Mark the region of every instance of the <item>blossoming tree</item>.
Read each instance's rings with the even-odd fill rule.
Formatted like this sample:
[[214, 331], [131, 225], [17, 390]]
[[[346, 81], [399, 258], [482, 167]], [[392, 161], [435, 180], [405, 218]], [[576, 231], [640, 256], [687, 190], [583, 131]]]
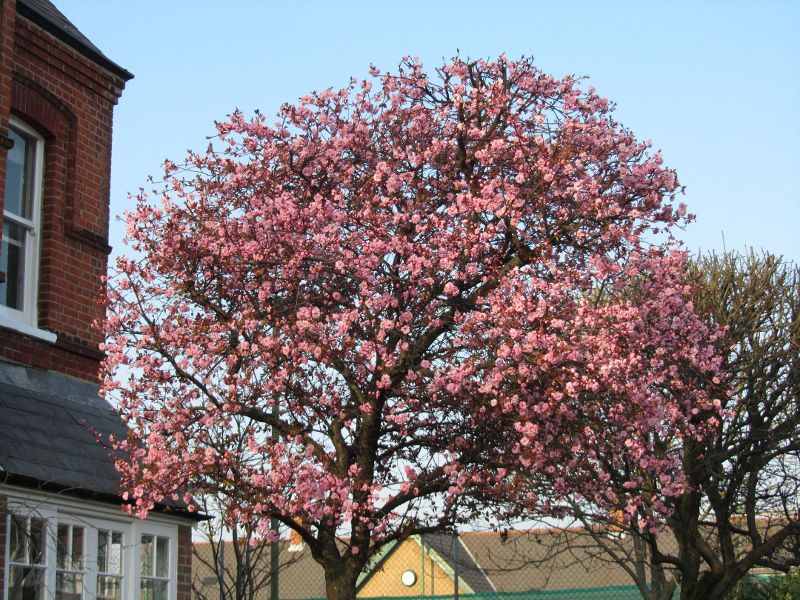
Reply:
[[[558, 80], [540, 72], [528, 59], [469, 62], [456, 58], [428, 77], [417, 60], [405, 60], [394, 75], [371, 70], [372, 81], [352, 81], [346, 89], [313, 94], [283, 108], [273, 126], [260, 114], [248, 121], [238, 112], [217, 126], [218, 137], [204, 154], [191, 153], [182, 165], [167, 162], [165, 183], [152, 200], [142, 193], [128, 219], [127, 241], [137, 256], [119, 259], [107, 291], [105, 392], [116, 400], [131, 429], [127, 439], [113, 442], [128, 457], [118, 463], [132, 511], [143, 515], [157, 502], [186, 490], [219, 496], [227, 522], [259, 527], [267, 538], [271, 518], [299, 533], [324, 569], [329, 598], [353, 598], [358, 574], [384, 543], [418, 533], [446, 529], [476, 518], [510, 518], [534, 507], [547, 510], [567, 495], [634, 512], [643, 492], [640, 480], [616, 487], [608, 479], [609, 468], [624, 458], [638, 461], [637, 477], [658, 477], [662, 494], [678, 494], [683, 488], [679, 456], [645, 442], [655, 430], [663, 440], [699, 435], [715, 404], [698, 383], [717, 376], [718, 364], [708, 330], [693, 313], [682, 277], [685, 257], [666, 243], [644, 243], [687, 218], [673, 200], [679, 183], [660, 157], [613, 120], [608, 102], [570, 77]], [[636, 297], [626, 291], [638, 280]]]

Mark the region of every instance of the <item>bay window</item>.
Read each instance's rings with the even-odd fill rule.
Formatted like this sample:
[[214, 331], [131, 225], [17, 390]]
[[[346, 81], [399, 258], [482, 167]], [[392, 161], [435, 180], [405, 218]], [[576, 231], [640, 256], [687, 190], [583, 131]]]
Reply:
[[176, 600], [177, 563], [176, 558], [177, 528], [169, 525], [132, 520], [126, 522], [110, 519], [106, 520], [53, 507], [29, 509], [25, 506], [11, 505], [6, 524], [7, 528], [5, 584], [1, 600]]

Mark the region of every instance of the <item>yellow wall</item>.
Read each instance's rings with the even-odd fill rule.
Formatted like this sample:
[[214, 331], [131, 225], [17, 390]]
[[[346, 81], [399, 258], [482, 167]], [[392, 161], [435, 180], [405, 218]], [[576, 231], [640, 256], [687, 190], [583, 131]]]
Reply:
[[[390, 597], [427, 595], [452, 595], [454, 591], [453, 580], [433, 559], [426, 549], [424, 556], [424, 575], [422, 549], [416, 539], [407, 539], [393, 550], [383, 563], [360, 588], [357, 597], [362, 598], [385, 596]], [[401, 580], [401, 574], [407, 570], [411, 570], [418, 576], [415, 584], [411, 586], [405, 586]]]

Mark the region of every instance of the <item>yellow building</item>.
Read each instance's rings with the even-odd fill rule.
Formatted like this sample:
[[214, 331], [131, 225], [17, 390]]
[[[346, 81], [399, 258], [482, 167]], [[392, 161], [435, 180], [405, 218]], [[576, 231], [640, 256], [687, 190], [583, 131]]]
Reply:
[[372, 562], [368, 569], [359, 580], [357, 598], [454, 595], [457, 580], [459, 594], [471, 594], [497, 591], [461, 539], [448, 534], [428, 534], [423, 536], [414, 536], [402, 542], [388, 545]]

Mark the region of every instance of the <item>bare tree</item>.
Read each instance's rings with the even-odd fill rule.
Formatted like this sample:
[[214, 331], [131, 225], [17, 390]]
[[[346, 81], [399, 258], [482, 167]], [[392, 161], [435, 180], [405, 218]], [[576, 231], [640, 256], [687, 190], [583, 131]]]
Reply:
[[[563, 510], [575, 519], [568, 524], [571, 533], [555, 552], [579, 556], [591, 551], [596, 559], [613, 562], [625, 570], [647, 600], [670, 600], [678, 587], [683, 600], [708, 600], [726, 597], [747, 572], [758, 567], [784, 572], [800, 564], [800, 357], [800, 268], [776, 256], [751, 252], [746, 255], [730, 254], [701, 256], [692, 263], [690, 276], [695, 285], [694, 300], [697, 310], [726, 331], [718, 342], [725, 353], [724, 369], [728, 381], [709, 381], [709, 386], [718, 388], [713, 397], [728, 398], [722, 405], [723, 415], [710, 435], [701, 441], [685, 438], [679, 447], [664, 445], [663, 452], [680, 452], [686, 479], [686, 491], [667, 500], [672, 517], [660, 528], [639, 526], [652, 516], [653, 502], [643, 502], [635, 515], [600, 510], [584, 498], [577, 498]], [[617, 485], [628, 488], [639, 472], [637, 464], [627, 461], [621, 468], [605, 465]], [[647, 478], [635, 491], [645, 498], [664, 498], [660, 481]]]
[[273, 566], [271, 561], [272, 543], [268, 542], [251, 527], [227, 527], [221, 516], [214, 497], [206, 496], [201, 499], [203, 512], [213, 517], [198, 526], [204, 540], [193, 545], [193, 597], [197, 600], [260, 600], [270, 597], [270, 590], [280, 570], [297, 560], [296, 556], [288, 556], [283, 547], [277, 565]]
[[759, 256], [752, 252], [747, 256], [712, 255], [699, 258], [694, 266], [697, 289], [695, 296], [698, 309], [727, 330], [723, 343], [730, 348], [725, 363], [731, 395], [716, 434], [701, 442], [689, 441], [683, 447], [684, 465], [692, 491], [676, 498], [669, 526], [678, 544], [677, 555], [662, 554], [656, 544], [651, 547], [658, 561], [674, 563], [681, 572], [683, 598], [722, 598], [749, 569], [760, 566], [786, 572], [800, 561], [800, 268], [769, 254]]

